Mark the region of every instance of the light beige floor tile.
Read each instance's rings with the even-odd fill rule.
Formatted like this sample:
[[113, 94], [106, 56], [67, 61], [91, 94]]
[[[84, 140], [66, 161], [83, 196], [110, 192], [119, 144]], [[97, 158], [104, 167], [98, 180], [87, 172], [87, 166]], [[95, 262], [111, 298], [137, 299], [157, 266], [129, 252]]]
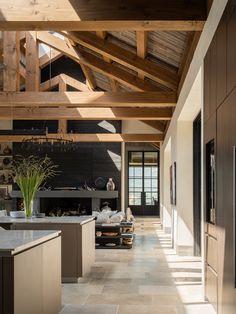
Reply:
[[118, 308], [118, 306], [112, 305], [92, 305], [88, 304], [90, 305], [78, 305], [80, 306], [72, 305], [68, 305], [62, 310], [61, 314], [117, 314]]
[[174, 306], [152, 306], [138, 305], [140, 306], [132, 305], [120, 305], [118, 309], [118, 314], [176, 314], [177, 312], [176, 307]]
[[177, 306], [177, 314], [216, 314], [215, 310], [213, 308], [210, 304], [194, 304], [190, 305], [185, 305]]
[[203, 302], [203, 288], [201, 284], [201, 269], [202, 265], [199, 257], [183, 256], [177, 256], [171, 246], [171, 236], [163, 232], [158, 218], [152, 217], [145, 218], [137, 218], [135, 230], [136, 236], [133, 248], [130, 250], [96, 250], [96, 261], [90, 274], [84, 278], [80, 278], [78, 284], [64, 284], [62, 290], [62, 301], [67, 305], [61, 313], [66, 314], [139, 314], [211, 314], [212, 307], [208, 304]]
[[81, 285], [75, 284], [66, 284], [62, 289], [63, 296], [64, 295], [70, 296], [72, 294], [88, 295], [89, 294], [101, 293], [104, 287], [104, 285], [95, 285], [86, 283], [84, 284], [79, 284]]
[[172, 286], [167, 286], [149, 285], [143, 285], [139, 286], [139, 293], [143, 295], [156, 295], [154, 294], [161, 295], [177, 295], [177, 292], [176, 287]]
[[153, 305], [156, 305], [157, 307], [163, 305], [181, 305], [182, 303], [182, 302], [178, 295], [153, 295], [152, 297], [152, 301]]
[[78, 293], [75, 289], [75, 291], [71, 291], [67, 292], [63, 291], [62, 294], [62, 304], [84, 304], [87, 299], [89, 295], [87, 294], [82, 294]]
[[152, 296], [150, 295], [129, 294], [120, 294], [114, 293], [116, 294], [110, 294], [94, 295], [90, 295], [86, 301], [86, 304], [105, 304], [132, 305], [152, 305]]

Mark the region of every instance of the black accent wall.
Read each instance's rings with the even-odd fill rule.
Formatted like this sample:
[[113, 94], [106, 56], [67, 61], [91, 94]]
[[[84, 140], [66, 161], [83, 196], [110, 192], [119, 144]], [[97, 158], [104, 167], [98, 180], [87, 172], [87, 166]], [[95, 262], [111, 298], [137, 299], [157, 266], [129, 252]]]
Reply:
[[[44, 149], [40, 148], [33, 149], [29, 146], [25, 146], [20, 143], [14, 143], [13, 149], [15, 154], [27, 155], [32, 154], [40, 156], [44, 156], [47, 154], [59, 167], [61, 174], [49, 180], [47, 184], [56, 187], [62, 187], [66, 186], [73, 187], [78, 187], [84, 185], [85, 181], [91, 187], [95, 185], [94, 183], [97, 177], [104, 177], [107, 182], [109, 176], [113, 178], [117, 188], [120, 192], [121, 176], [121, 143], [76, 143], [76, 149], [72, 151], [66, 151], [56, 148], [52, 151], [50, 147]], [[68, 121], [68, 132], [72, 131], [75, 133], [120, 133], [121, 129], [121, 121]], [[46, 124], [52, 132], [57, 130], [57, 124], [53, 121], [14, 121], [13, 126], [14, 129], [43, 128]], [[118, 209], [120, 206], [120, 201], [118, 201]]]

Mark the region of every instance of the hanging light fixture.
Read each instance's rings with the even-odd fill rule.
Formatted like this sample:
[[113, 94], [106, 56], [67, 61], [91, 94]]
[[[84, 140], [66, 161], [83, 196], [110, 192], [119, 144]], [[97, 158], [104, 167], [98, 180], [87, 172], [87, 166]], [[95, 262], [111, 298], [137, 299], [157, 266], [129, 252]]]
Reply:
[[[34, 134], [37, 136], [33, 136], [30, 138], [26, 138], [22, 140], [22, 148], [23, 148], [27, 150], [31, 150], [44, 151], [44, 150], [53, 152], [54, 150], [55, 149], [61, 151], [65, 151], [63, 152], [74, 150], [76, 149], [76, 143], [71, 139], [66, 138], [65, 134], [60, 130], [58, 129], [57, 137], [51, 134], [51, 136], [48, 132], [48, 128], [44, 126], [44, 134]], [[52, 70], [51, 54], [51, 48], [50, 46], [49, 58], [50, 56], [49, 69], [49, 83], [51, 89]]]

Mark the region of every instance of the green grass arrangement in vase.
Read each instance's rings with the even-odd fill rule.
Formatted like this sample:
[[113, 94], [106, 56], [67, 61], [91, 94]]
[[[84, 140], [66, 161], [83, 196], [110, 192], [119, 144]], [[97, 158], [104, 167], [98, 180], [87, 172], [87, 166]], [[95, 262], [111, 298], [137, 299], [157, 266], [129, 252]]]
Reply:
[[57, 171], [58, 165], [55, 165], [52, 160], [48, 157], [41, 158], [33, 155], [26, 157], [19, 155], [17, 155], [14, 159], [12, 168], [13, 172], [13, 177], [14, 181], [19, 187], [21, 191], [23, 199], [24, 205], [25, 214], [28, 219], [32, 216], [33, 208], [33, 201], [38, 190], [41, 185], [48, 179], [56, 175], [60, 172]]

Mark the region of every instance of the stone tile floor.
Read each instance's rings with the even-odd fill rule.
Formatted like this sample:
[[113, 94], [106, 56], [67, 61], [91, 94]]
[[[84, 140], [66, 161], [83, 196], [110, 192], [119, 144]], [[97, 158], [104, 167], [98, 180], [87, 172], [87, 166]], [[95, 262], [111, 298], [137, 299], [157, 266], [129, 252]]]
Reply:
[[62, 301], [64, 306], [60, 314], [156, 314], [213, 314], [215, 313], [211, 305], [204, 301], [203, 294], [203, 288], [201, 282], [201, 263], [199, 258], [188, 256], [177, 256], [171, 246], [171, 240], [170, 235], [163, 232], [158, 218], [136, 218], [135, 230], [136, 236], [134, 245], [131, 250], [96, 250], [96, 262], [90, 275], [85, 278], [81, 278], [77, 284], [65, 284], [62, 288]]

